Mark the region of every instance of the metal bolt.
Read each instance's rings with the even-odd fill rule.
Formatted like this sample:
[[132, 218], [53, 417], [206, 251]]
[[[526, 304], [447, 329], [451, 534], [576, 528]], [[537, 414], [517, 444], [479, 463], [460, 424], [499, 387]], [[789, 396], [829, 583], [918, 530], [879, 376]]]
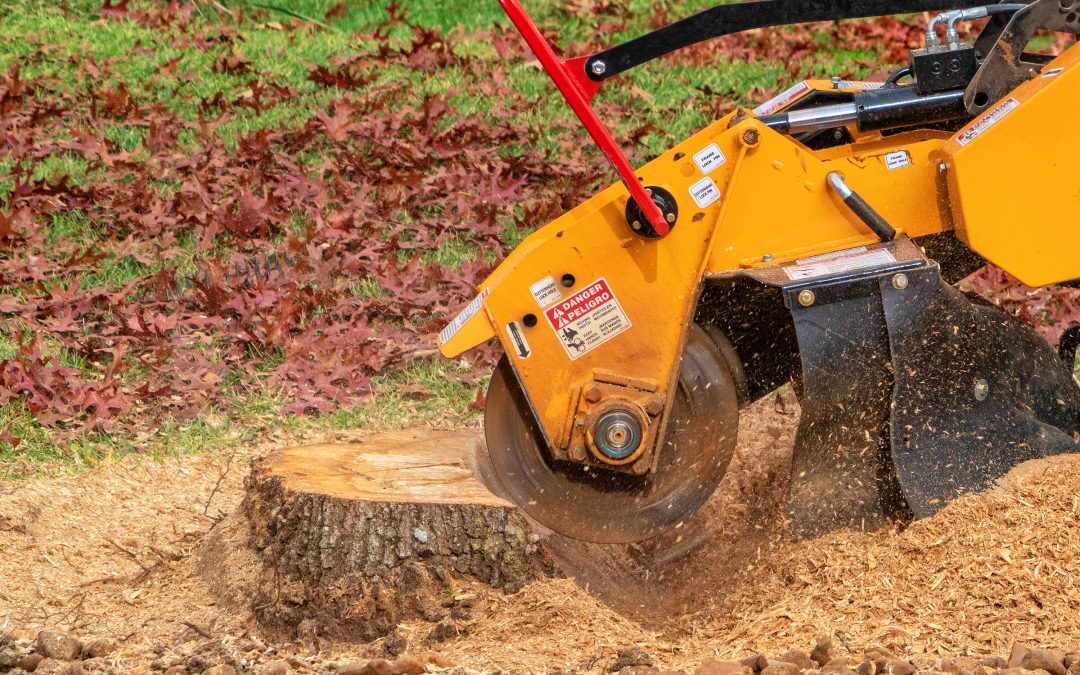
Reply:
[[586, 458], [586, 452], [584, 447], [580, 445], [576, 445], [571, 447], [569, 453], [571, 459], [576, 462], [583, 462]]
[[635, 475], [644, 475], [649, 471], [650, 467], [648, 461], [644, 460], [640, 460], [633, 465], [632, 470]]
[[831, 81], [834, 86], [834, 88], [839, 89], [841, 84], [843, 80], [840, 76], [835, 76], [831, 78]]
[[653, 396], [648, 401], [646, 405], [646, 409], [649, 414], [655, 416], [660, 414], [664, 408], [664, 400], [659, 396]]
[[760, 136], [758, 131], [756, 128], [752, 128], [745, 131], [742, 138], [744, 143], [751, 146], [755, 145], [759, 142]]
[[631, 225], [634, 230], [639, 230], [643, 227], [640, 221], [635, 220]]
[[939, 173], [943, 173], [947, 172], [949, 168], [949, 164], [946, 162], [941, 162], [939, 165]]
[[815, 303], [816, 299], [815, 293], [811, 290], [807, 289], [800, 292], [798, 296], [798, 300], [801, 305], [805, 307], [810, 307]]
[[676, 220], [676, 215], [673, 213], [668, 213], [666, 216], [666, 221], [671, 224], [674, 224]]
[[591, 70], [594, 75], [600, 76], [606, 73], [607, 67], [607, 63], [601, 60], [597, 60], [591, 64]]
[[990, 390], [990, 384], [984, 379], [979, 379], [975, 381], [974, 394], [977, 401], [985, 401], [988, 397]]
[[602, 391], [600, 387], [596, 385], [589, 385], [585, 391], [585, 399], [590, 403], [596, 403], [600, 401], [602, 397]]
[[765, 262], [771, 262], [774, 260], [774, 256], [771, 254], [766, 254], [762, 256], [762, 261]]
[[906, 274], [901, 273], [895, 275], [892, 279], [892, 284], [894, 288], [898, 290], [902, 290], [906, 289], [909, 285], [909, 279]]

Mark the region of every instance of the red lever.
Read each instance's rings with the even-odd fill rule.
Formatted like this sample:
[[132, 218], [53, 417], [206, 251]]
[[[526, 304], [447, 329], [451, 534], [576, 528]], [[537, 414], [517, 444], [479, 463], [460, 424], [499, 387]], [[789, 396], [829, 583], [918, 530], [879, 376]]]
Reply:
[[670, 233], [670, 227], [660, 210], [637, 179], [636, 172], [590, 104], [602, 83], [589, 79], [584, 70], [588, 56], [560, 61], [519, 0], [499, 0], [502, 7], [592, 138], [614, 167], [633, 198], [657, 234], [662, 236]]

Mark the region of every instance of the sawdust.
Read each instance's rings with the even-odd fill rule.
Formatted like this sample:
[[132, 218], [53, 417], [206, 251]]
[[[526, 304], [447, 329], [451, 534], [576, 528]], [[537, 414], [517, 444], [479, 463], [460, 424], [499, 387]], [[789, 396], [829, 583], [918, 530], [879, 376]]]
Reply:
[[[807, 542], [783, 541], [765, 516], [776, 510], [777, 478], [789, 457], [796, 418], [790, 401], [768, 399], [744, 415], [736, 468], [707, 509], [707, 544], [676, 565], [667, 589], [678, 596], [677, 608], [615, 608], [566, 579], [540, 582], [509, 596], [475, 584], [461, 588], [476, 597], [458, 636], [434, 645], [424, 642], [434, 623], [419, 621], [400, 626], [412, 653], [439, 651], [429, 662], [470, 668], [525, 671], [600, 670], [612, 664], [618, 649], [637, 645], [661, 666], [691, 669], [709, 656], [736, 657], [757, 650], [774, 656], [791, 648], [810, 649], [820, 636], [832, 635], [838, 648], [858, 651], [879, 644], [917, 662], [941, 655], [1004, 656], [1014, 641], [1076, 650], [1080, 632], [1080, 456], [1060, 457], [1020, 466], [992, 493], [959, 499], [933, 518], [916, 523], [903, 532], [838, 532]], [[121, 649], [109, 658], [119, 672], [144, 672], [165, 648], [183, 653], [212, 638], [229, 646], [259, 635], [247, 616], [206, 584], [198, 568], [200, 545], [241, 500], [243, 476], [258, 447], [229, 456], [214, 453], [161, 463], [124, 461], [76, 476], [0, 484], [0, 633], [31, 637], [41, 628], [119, 641]], [[381, 644], [311, 644], [300, 641], [276, 645], [277, 654], [305, 654], [313, 664], [382, 655]], [[222, 566], [221, 572], [243, 579], [244, 556], [200, 563]]]

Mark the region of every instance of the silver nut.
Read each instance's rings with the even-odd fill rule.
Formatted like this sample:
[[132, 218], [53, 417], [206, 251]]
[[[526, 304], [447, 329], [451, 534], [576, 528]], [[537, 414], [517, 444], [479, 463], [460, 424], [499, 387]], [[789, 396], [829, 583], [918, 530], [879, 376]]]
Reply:
[[798, 300], [801, 305], [805, 307], [810, 307], [816, 302], [816, 294], [811, 290], [807, 289], [802, 291], [798, 295]]
[[591, 70], [593, 74], [599, 76], [605, 74], [607, 69], [607, 63], [601, 60], [599, 60], [592, 63]]
[[766, 254], [762, 256], [762, 261], [765, 262], [771, 262], [774, 260], [774, 256], [771, 254]]
[[906, 289], [909, 285], [910, 281], [906, 274], [901, 273], [895, 275], [892, 279], [892, 284], [894, 288], [898, 290], [902, 290]]

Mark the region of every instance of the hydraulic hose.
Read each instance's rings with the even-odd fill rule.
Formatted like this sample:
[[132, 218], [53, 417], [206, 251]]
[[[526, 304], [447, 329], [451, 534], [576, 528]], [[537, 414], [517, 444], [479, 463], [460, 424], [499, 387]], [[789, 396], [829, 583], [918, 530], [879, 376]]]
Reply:
[[1018, 3], [1005, 3], [968, 9], [951, 11], [940, 14], [931, 19], [927, 27], [926, 40], [927, 47], [939, 46], [937, 27], [943, 24], [947, 24], [947, 43], [952, 44], [959, 43], [959, 35], [955, 25], [961, 21], [970, 21], [997, 15], [1012, 14], [1026, 8], [1028, 4]]

